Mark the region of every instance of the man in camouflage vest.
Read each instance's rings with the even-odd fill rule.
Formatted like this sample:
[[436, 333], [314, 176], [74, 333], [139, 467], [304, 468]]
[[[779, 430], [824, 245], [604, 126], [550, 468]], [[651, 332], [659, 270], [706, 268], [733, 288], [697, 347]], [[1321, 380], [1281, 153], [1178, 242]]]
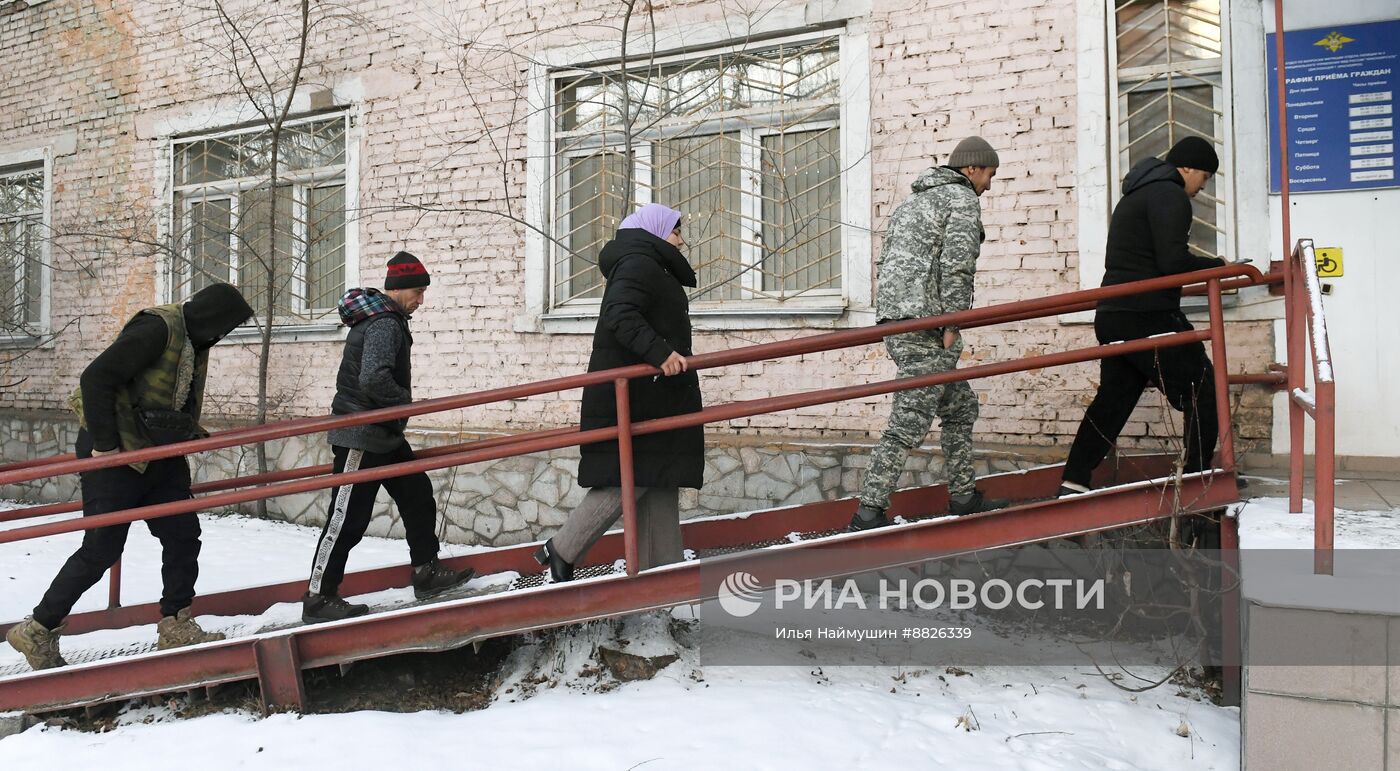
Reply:
[[[961, 312], [972, 308], [976, 263], [984, 237], [978, 199], [988, 189], [999, 165], [998, 153], [981, 137], [970, 137], [957, 144], [946, 166], [929, 168], [914, 181], [911, 196], [892, 212], [878, 264], [877, 311], [879, 323]], [[870, 460], [858, 509], [850, 525], [852, 532], [887, 525], [885, 510], [910, 451], [922, 443], [935, 416], [939, 417], [952, 514], [961, 515], [998, 508], [1006, 502], [987, 499], [975, 488], [971, 431], [978, 414], [978, 400], [966, 381], [896, 392], [890, 422]], [[957, 327], [948, 327], [887, 337], [884, 341], [902, 379], [954, 370], [964, 347]]]
[[[143, 309], [127, 322], [115, 340], [83, 371], [79, 387], [70, 400], [81, 421], [75, 447], [78, 458], [96, 457], [207, 436], [199, 424], [210, 347], [254, 314], [238, 290], [227, 284], [215, 284], [198, 291], [189, 301]], [[57, 642], [72, 606], [121, 557], [129, 527], [128, 523], [85, 531], [81, 547], [68, 559], [29, 618], [11, 628], [5, 638], [36, 670], [66, 665]], [[199, 519], [192, 512], [145, 521], [150, 532], [162, 542], [162, 619], [157, 626], [160, 649], [223, 639], [223, 634], [204, 632], [190, 615], [201, 547]], [[183, 456], [87, 471], [80, 475], [84, 517], [192, 498], [189, 466]]]

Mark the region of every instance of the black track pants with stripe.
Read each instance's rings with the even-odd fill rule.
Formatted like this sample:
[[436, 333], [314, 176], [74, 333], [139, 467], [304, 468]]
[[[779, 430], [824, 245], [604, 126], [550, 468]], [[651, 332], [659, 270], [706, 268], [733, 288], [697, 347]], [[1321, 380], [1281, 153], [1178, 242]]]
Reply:
[[[411, 563], [417, 567], [437, 557], [439, 544], [435, 529], [436, 506], [431, 483], [426, 473], [419, 473], [333, 488], [329, 512], [315, 552], [308, 589], [312, 594], [337, 595], [351, 549], [362, 539], [371, 518], [376, 496], [381, 486], [386, 490], [397, 506], [409, 546]], [[415, 459], [413, 452], [406, 441], [390, 452], [376, 453], [333, 445], [335, 473], [363, 470]]]

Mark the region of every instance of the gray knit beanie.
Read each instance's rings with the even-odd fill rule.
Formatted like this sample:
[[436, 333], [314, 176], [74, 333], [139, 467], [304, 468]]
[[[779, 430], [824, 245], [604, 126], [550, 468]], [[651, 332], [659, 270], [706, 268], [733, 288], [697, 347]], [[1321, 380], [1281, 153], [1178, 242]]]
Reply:
[[987, 141], [977, 136], [971, 136], [959, 142], [949, 157], [947, 166], [956, 169], [972, 166], [989, 167], [999, 167], [999, 158], [996, 152]]

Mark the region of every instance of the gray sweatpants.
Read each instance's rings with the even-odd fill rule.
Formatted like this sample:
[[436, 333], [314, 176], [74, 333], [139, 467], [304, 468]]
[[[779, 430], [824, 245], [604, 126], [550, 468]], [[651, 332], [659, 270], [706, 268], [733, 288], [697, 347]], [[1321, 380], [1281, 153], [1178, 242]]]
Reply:
[[[682, 540], [679, 519], [679, 488], [647, 488], [639, 487], [635, 489], [637, 497], [637, 508], [639, 571], [682, 560]], [[591, 489], [552, 539], [555, 552], [569, 563], [577, 563], [622, 515], [622, 492], [620, 487], [597, 487]]]

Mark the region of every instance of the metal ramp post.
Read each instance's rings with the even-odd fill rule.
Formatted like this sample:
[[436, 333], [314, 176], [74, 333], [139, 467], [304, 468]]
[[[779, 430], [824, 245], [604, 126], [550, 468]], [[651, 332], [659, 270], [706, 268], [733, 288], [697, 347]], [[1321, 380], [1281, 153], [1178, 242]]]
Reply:
[[264, 715], [284, 711], [302, 712], [306, 703], [304, 682], [301, 674], [300, 659], [296, 638], [291, 635], [280, 635], [259, 640], [254, 644], [254, 650], [262, 710]]

